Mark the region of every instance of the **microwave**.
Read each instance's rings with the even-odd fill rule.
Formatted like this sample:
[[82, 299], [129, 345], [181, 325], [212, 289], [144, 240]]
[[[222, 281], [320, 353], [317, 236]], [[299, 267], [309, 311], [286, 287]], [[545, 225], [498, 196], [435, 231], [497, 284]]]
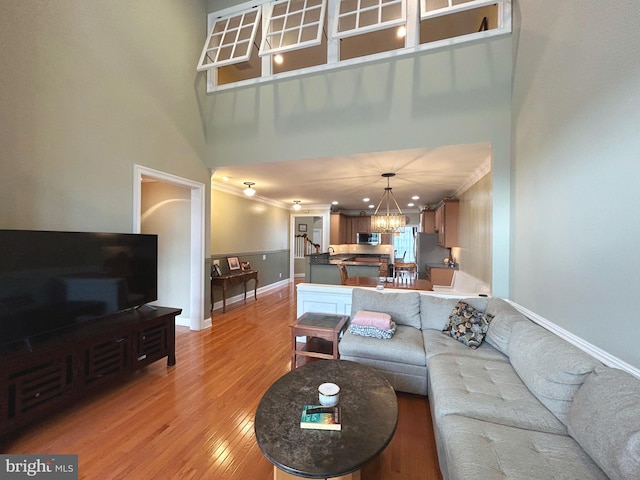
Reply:
[[380, 233], [357, 233], [357, 244], [374, 245], [380, 245]]

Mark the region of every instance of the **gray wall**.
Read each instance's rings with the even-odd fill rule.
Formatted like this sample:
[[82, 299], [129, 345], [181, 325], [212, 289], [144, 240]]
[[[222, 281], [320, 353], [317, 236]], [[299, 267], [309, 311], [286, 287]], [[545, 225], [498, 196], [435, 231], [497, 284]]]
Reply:
[[[236, 195], [212, 189], [211, 226], [211, 260], [220, 260], [220, 266], [223, 273], [228, 273], [227, 256], [238, 256], [240, 261], [249, 261], [253, 269], [259, 270], [259, 286], [264, 286], [288, 279], [290, 270], [289, 229], [289, 211], [263, 202], [259, 199]], [[230, 288], [228, 298], [241, 292], [241, 287], [235, 286]], [[220, 293], [213, 301], [220, 300]], [[249, 284], [253, 288], [253, 281]]]
[[209, 183], [209, 173], [204, 164], [205, 134], [201, 113], [204, 96], [204, 79], [195, 72], [195, 62], [206, 31], [206, 1], [139, 0], [134, 2], [122, 0], [97, 1], [93, 0], [2, 0], [0, 20], [0, 113], [2, 120], [0, 133], [0, 227], [97, 231], [132, 232], [133, 204], [133, 167], [135, 163], [204, 183]]
[[493, 153], [493, 211], [494, 227], [492, 245], [493, 293], [508, 297], [509, 238], [510, 230], [511, 68], [512, 48], [509, 36], [396, 59], [387, 62], [357, 66], [218, 92], [207, 95], [207, 163], [213, 167], [234, 163], [245, 164], [435, 146], [490, 141]]
[[521, 0], [517, 3], [513, 108], [514, 130], [513, 196], [514, 212], [511, 272], [511, 299], [636, 367], [640, 368], [639, 334], [633, 305], [639, 284], [640, 258], [637, 251], [640, 234], [638, 180], [640, 176], [640, 65], [638, 54], [640, 50], [640, 9], [636, 0], [605, 2]]

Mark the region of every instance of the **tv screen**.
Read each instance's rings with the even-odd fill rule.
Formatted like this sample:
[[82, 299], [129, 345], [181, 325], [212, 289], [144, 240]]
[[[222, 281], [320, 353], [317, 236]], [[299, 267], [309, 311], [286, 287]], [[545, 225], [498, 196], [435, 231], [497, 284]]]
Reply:
[[13, 230], [0, 230], [0, 345], [29, 340], [64, 329], [72, 328], [84, 322], [145, 304], [157, 300], [157, 235]]

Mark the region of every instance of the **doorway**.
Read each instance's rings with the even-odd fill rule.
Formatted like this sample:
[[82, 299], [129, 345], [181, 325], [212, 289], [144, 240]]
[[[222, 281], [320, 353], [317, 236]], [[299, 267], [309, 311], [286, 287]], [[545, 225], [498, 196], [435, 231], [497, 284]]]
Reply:
[[[193, 330], [200, 330], [205, 328], [204, 301], [205, 278], [204, 269], [205, 253], [204, 242], [205, 185], [200, 183], [138, 165], [134, 165], [133, 226], [133, 233], [141, 233], [142, 229], [143, 181], [150, 181], [161, 182], [184, 192], [184, 205], [177, 209], [170, 209], [167, 216], [163, 218], [163, 222], [167, 222], [174, 225], [165, 225], [167, 234], [163, 236], [164, 248], [173, 251], [183, 250], [184, 262], [180, 260], [179, 254], [171, 255], [168, 262], [159, 261], [159, 276], [170, 277], [173, 269], [183, 269], [188, 287], [184, 296], [188, 306], [183, 308], [183, 313], [175, 323], [189, 327]], [[174, 235], [170, 233], [172, 228], [188, 228], [188, 235]], [[188, 220], [181, 225], [182, 220], [177, 217], [179, 211], [188, 212]], [[162, 304], [164, 300], [160, 296], [161, 291], [159, 287], [159, 294], [158, 303]], [[188, 263], [188, 269], [180, 263]], [[173, 197], [180, 197], [180, 193]], [[176, 203], [181, 203], [178, 198]]]

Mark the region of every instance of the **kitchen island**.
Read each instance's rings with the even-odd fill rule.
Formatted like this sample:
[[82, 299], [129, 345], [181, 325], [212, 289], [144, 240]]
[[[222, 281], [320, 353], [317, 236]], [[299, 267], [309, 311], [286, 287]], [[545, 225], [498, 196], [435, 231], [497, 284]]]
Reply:
[[341, 283], [338, 264], [345, 263], [349, 277], [373, 277], [388, 276], [389, 255], [377, 254], [341, 254], [331, 255], [325, 253], [323, 254], [314, 254], [306, 257], [305, 268], [305, 281], [308, 283], [316, 283], [334, 285], [340, 285]]

